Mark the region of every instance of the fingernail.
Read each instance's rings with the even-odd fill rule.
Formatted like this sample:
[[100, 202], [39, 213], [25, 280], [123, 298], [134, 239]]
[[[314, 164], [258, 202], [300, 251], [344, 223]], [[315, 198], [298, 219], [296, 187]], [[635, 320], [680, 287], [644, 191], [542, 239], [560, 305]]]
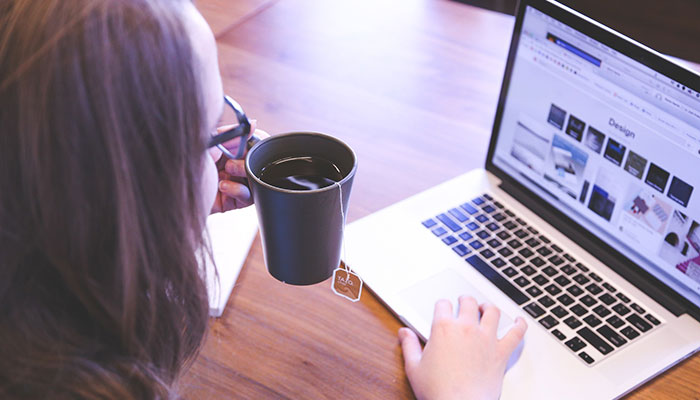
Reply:
[[231, 185], [229, 182], [225, 181], [221, 181], [219, 184], [219, 186], [220, 190], [225, 191], [229, 190], [231, 186]]
[[399, 329], [398, 334], [399, 338], [402, 339], [403, 339], [406, 334], [406, 332], [407, 328], [403, 327]]

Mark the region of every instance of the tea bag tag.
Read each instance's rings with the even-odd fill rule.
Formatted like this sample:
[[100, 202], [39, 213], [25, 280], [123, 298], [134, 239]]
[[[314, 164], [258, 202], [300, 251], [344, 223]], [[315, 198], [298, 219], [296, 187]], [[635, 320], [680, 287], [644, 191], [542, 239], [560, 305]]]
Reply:
[[359, 301], [361, 296], [363, 283], [362, 279], [358, 275], [351, 271], [348, 267], [341, 263], [341, 266], [336, 269], [333, 274], [332, 287], [333, 292], [337, 295], [345, 298], [353, 302]]

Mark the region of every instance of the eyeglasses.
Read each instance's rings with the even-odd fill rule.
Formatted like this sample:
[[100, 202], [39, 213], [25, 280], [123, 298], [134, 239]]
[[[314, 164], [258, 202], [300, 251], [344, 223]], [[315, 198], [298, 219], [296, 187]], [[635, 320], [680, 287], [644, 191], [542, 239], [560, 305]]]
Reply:
[[[238, 125], [224, 132], [213, 134], [208, 143], [208, 148], [217, 147], [224, 155], [230, 159], [241, 159], [246, 151], [248, 139], [251, 131], [251, 125], [243, 110], [239, 104], [227, 95], [224, 95], [225, 107], [222, 122], [227, 124], [235, 118]], [[238, 144], [238, 149], [235, 156], [222, 144], [236, 138], [240, 138]], [[231, 117], [231, 110], [234, 112]]]

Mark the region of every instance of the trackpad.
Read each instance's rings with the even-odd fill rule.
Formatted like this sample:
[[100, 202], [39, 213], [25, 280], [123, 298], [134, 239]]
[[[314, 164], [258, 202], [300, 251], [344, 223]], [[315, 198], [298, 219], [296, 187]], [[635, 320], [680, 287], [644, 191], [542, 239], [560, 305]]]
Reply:
[[[432, 321], [435, 303], [441, 299], [451, 300], [456, 315], [458, 311], [458, 298], [463, 295], [468, 295], [474, 297], [478, 303], [493, 303], [461, 275], [451, 269], [447, 269], [399, 293], [401, 300], [411, 308], [422, 321], [404, 321], [408, 324], [412, 325], [425, 340], [429, 334]], [[511, 317], [502, 312], [497, 331], [499, 340], [505, 335], [514, 323]]]

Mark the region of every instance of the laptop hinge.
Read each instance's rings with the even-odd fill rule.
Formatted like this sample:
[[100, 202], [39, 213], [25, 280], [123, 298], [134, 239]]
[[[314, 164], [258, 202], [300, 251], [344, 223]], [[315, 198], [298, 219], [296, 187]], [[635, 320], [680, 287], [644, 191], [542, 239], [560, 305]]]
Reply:
[[544, 202], [512, 183], [507, 178], [498, 186], [549, 223], [565, 235], [574, 241], [587, 251], [656, 301], [676, 316], [687, 313], [700, 321], [700, 313], [695, 312], [690, 302], [669, 288], [655, 277], [638, 266], [591, 234], [575, 226], [565, 215], [559, 211], [545, 206]]

